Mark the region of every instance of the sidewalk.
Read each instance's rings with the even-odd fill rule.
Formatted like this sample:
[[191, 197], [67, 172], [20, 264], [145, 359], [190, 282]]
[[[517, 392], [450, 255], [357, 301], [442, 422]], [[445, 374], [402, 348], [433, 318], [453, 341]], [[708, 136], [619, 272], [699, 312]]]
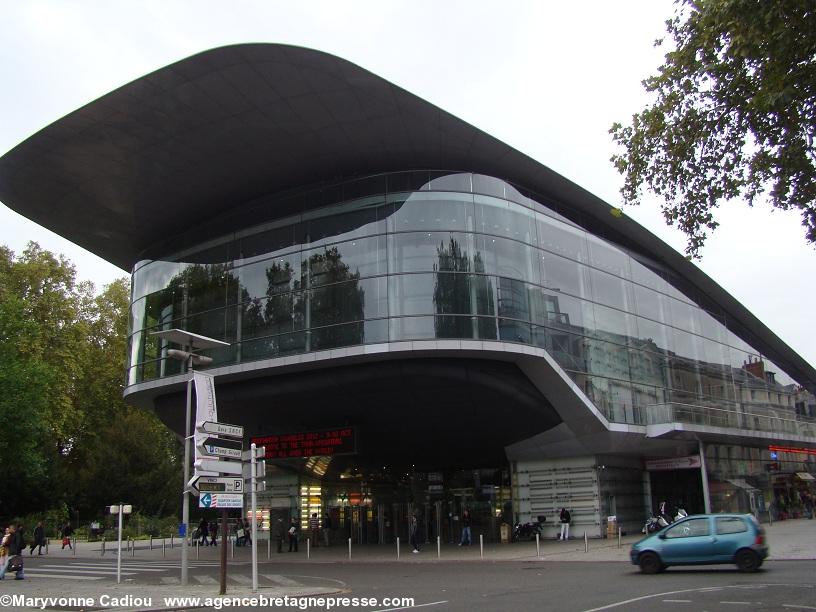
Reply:
[[[271, 549], [270, 562], [297, 566], [293, 574], [303, 574], [308, 564], [375, 563], [412, 564], [450, 562], [500, 562], [521, 561], [620, 562], [629, 564], [628, 552], [630, 545], [642, 535], [623, 537], [619, 548], [617, 540], [589, 539], [585, 553], [583, 538], [562, 542], [549, 540], [540, 542], [540, 556], [536, 554], [536, 542], [485, 545], [483, 558], [478, 544], [466, 548], [444, 543], [438, 558], [436, 544], [425, 544], [420, 554], [412, 554], [407, 546], [402, 545], [398, 560], [395, 544], [352, 546], [352, 558], [348, 558], [348, 546], [338, 545], [310, 550], [307, 558], [305, 542], [298, 553], [277, 553]], [[218, 585], [192, 585], [185, 587], [174, 585], [115, 584], [115, 579], [93, 583], [67, 579], [31, 579], [16, 581], [9, 574], [0, 585], [0, 606], [9, 609], [33, 609], [35, 605], [21, 605], [7, 598], [14, 595], [33, 597], [86, 598], [84, 604], [66, 600], [55, 605], [39, 606], [48, 609], [103, 609], [100, 598], [103, 594], [113, 599], [103, 606], [107, 610], [163, 610], [178, 609], [182, 604], [165, 602], [164, 597], [204, 597], [217, 598]], [[816, 559], [816, 520], [801, 519], [781, 522], [765, 527], [771, 550], [770, 560], [793, 559]], [[262, 586], [254, 594], [248, 586], [229, 584], [227, 597], [343, 597], [350, 594], [343, 582], [330, 586]], [[150, 551], [147, 542], [138, 542], [133, 556], [123, 548], [123, 566], [140, 562], [179, 563], [181, 553], [176, 539], [174, 548], [167, 547], [163, 553], [160, 541], [154, 539], [154, 549]], [[101, 558], [101, 543], [80, 542], [77, 552], [52, 546], [48, 558], [54, 560], [71, 558], [86, 560], [115, 559], [115, 542]], [[252, 549], [239, 547], [228, 551], [229, 572], [247, 572]], [[219, 558], [220, 548], [204, 547], [190, 550], [190, 562], [213, 562]], [[258, 550], [259, 572], [275, 571], [264, 568], [267, 560], [267, 540], [260, 540]]]

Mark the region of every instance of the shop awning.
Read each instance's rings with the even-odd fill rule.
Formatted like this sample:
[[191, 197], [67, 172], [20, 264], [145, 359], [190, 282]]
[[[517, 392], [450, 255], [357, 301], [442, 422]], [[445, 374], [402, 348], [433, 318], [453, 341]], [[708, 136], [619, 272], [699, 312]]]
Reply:
[[753, 486], [748, 483], [743, 479], [726, 479], [726, 481], [732, 484], [738, 488], [743, 489], [747, 491], [754, 491], [759, 490]]
[[807, 481], [816, 481], [816, 477], [815, 477], [811, 474], [807, 472], [798, 472], [795, 474], [799, 479]]

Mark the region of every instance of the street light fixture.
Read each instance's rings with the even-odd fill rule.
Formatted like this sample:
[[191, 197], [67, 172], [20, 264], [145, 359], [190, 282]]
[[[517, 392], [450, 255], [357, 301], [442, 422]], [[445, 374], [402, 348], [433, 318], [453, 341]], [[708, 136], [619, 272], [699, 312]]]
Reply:
[[195, 350], [201, 350], [229, 346], [229, 343], [179, 329], [172, 329], [154, 332], [150, 334], [181, 346], [186, 350], [169, 349], [166, 353], [168, 357], [187, 363], [189, 376], [187, 384], [184, 450], [184, 481], [182, 516], [182, 523], [184, 527], [184, 534], [182, 538], [181, 561], [181, 585], [188, 586], [188, 537], [189, 515], [189, 491], [187, 487], [190, 477], [191, 406], [192, 402], [193, 366], [210, 365], [212, 358], [196, 354]]

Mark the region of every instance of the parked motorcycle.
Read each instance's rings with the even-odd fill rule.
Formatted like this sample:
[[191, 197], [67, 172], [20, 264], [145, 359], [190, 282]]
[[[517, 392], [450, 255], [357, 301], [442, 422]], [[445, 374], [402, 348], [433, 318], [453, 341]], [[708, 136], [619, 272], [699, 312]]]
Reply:
[[641, 532], [647, 535], [653, 533], [662, 529], [670, 524], [664, 516], [656, 515], [652, 514], [647, 520]]
[[679, 520], [688, 516], [688, 513], [682, 508], [678, 508], [677, 513], [674, 518], [672, 522], [676, 522]]
[[512, 536], [513, 541], [518, 541], [523, 539], [527, 539], [529, 540], [534, 539], [538, 533], [539, 537], [542, 533], [542, 523], [535, 520], [534, 522], [520, 523], [515, 524]]

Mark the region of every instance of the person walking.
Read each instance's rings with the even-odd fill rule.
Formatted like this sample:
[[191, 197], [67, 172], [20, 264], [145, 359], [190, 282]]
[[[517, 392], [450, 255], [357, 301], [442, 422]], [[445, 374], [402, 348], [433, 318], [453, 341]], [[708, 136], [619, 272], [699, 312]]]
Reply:
[[210, 540], [209, 545], [213, 546], [217, 546], [217, 542], [218, 528], [216, 521], [211, 521], [208, 528], [209, 532]]
[[70, 523], [71, 522], [66, 522], [61, 531], [62, 543], [63, 551], [66, 545], [71, 549], [72, 549], [71, 537], [74, 531]]
[[311, 542], [313, 547], [319, 547], [319, 538], [320, 524], [319, 519], [316, 512], [313, 512], [309, 520], [309, 526], [311, 533]]
[[252, 546], [252, 540], [251, 527], [250, 523], [248, 519], [243, 519], [244, 541], [244, 546]]
[[471, 535], [471, 522], [472, 522], [470, 513], [468, 509], [464, 509], [462, 516], [462, 531], [459, 546], [472, 544]]
[[330, 533], [332, 526], [332, 524], [328, 509], [327, 509], [324, 515], [323, 520], [323, 533], [324, 543], [326, 547], [330, 547]]
[[412, 553], [419, 553], [419, 534], [418, 536], [419, 528], [417, 518], [414, 514], [411, 514], [409, 520], [409, 543], [412, 547]]
[[20, 580], [24, 579], [24, 574], [20, 555], [24, 549], [25, 545], [22, 533], [22, 524], [16, 527], [12, 525], [8, 530], [9, 531], [8, 538], [3, 538], [7, 542], [8, 554], [0, 570], [0, 580], [4, 579], [5, 575], [7, 571], [13, 563], [19, 562], [19, 568], [11, 570], [16, 572], [15, 580]]
[[285, 533], [285, 527], [283, 523], [282, 518], [278, 517], [275, 522], [273, 528], [273, 536], [277, 543], [277, 553], [283, 553], [282, 549]]
[[35, 528], [33, 534], [34, 539], [30, 547], [30, 555], [32, 555], [35, 548], [39, 547], [38, 555], [42, 555], [42, 548], [45, 544], [45, 539], [43, 523], [44, 522], [40, 521]]
[[293, 516], [290, 521], [290, 525], [288, 530], [289, 548], [289, 552], [298, 552], [298, 527], [296, 519]]
[[565, 507], [561, 509], [559, 518], [561, 526], [561, 531], [558, 540], [569, 540], [569, 528], [571, 520], [571, 516], [569, 511]]
[[206, 520], [202, 518], [199, 523], [195, 535], [199, 541], [198, 544], [200, 546], [204, 546], [208, 545], [208, 524]]

